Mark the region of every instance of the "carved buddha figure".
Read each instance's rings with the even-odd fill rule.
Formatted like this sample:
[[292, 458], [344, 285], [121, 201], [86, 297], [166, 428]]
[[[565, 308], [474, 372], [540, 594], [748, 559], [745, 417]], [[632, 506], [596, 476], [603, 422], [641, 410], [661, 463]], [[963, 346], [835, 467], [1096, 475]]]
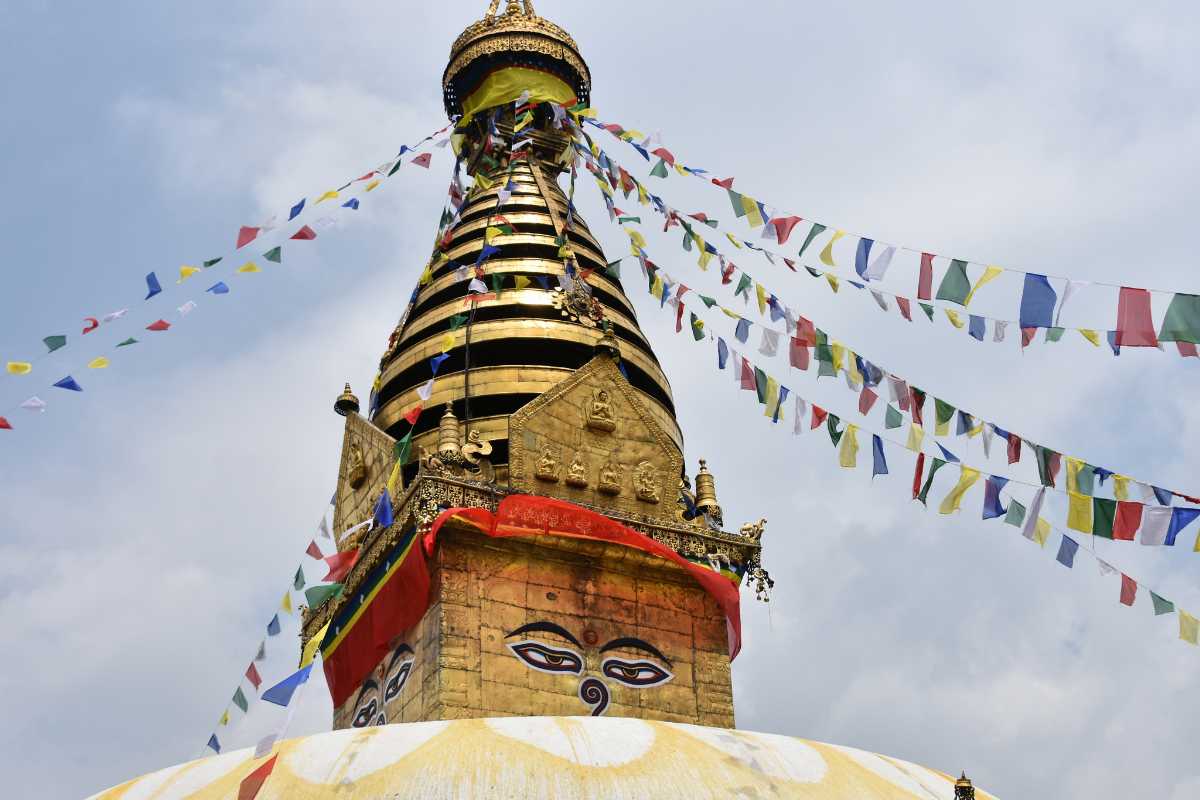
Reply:
[[594, 395], [589, 405], [587, 424], [589, 428], [610, 432], [615, 430], [616, 424], [615, 416], [609, 392], [601, 388]]
[[581, 454], [576, 453], [569, 468], [566, 479], [566, 483], [571, 486], [578, 488], [585, 488], [588, 484], [587, 469], [587, 465]]
[[634, 483], [638, 499], [647, 502], [656, 504], [661, 502], [661, 491], [656, 469], [651, 462], [642, 462], [634, 472]]
[[535, 475], [538, 479], [550, 482], [556, 482], [559, 480], [558, 469], [558, 462], [551, 447], [544, 447], [536, 469]]
[[610, 461], [604, 464], [600, 471], [599, 476], [598, 488], [601, 493], [612, 495], [618, 495], [621, 491], [621, 485], [622, 473], [620, 465]]
[[367, 470], [364, 457], [360, 445], [356, 442], [352, 442], [350, 446], [347, 475], [347, 481], [351, 488], [357, 490], [363, 485], [367, 478]]

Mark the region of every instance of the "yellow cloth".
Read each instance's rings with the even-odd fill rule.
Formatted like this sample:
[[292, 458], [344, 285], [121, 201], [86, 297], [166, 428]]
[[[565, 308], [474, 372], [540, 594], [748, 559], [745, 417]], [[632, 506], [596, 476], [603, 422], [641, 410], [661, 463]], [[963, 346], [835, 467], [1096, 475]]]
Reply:
[[939, 514], [948, 515], [961, 510], [961, 505], [965, 495], [978, 480], [981, 474], [978, 470], [963, 466], [960, 473], [960, 479], [957, 485], [944, 499], [939, 509]]
[[110, 361], [105, 357], [98, 357], [87, 364], [89, 369], [101, 369], [106, 368], [110, 365]]
[[1067, 486], [1066, 487], [1069, 492], [1079, 492], [1078, 476], [1085, 465], [1085, 462], [1067, 455], [1066, 460]]
[[532, 124], [534, 118], [532, 112], [530, 112], [523, 115], [518, 122], [514, 129], [514, 133], [519, 133], [531, 124]]
[[[469, 123], [475, 114], [481, 110], [500, 106], [517, 100], [524, 92], [529, 91], [529, 103], [553, 102], [564, 106], [575, 100], [575, 93], [567, 83], [549, 73], [521, 67], [506, 67], [497, 70], [486, 77], [475, 90], [463, 99], [463, 117], [458, 126], [460, 129]], [[587, 112], [576, 112], [580, 116], [585, 116]]]
[[654, 282], [651, 288], [651, 292], [654, 297], [660, 301], [663, 299], [664, 289], [664, 283], [661, 274], [656, 273], [655, 276]]
[[219, 721], [219, 726], [227, 726], [229, 722], [229, 714], [227, 709], [223, 714]]
[[832, 291], [836, 294], [839, 290], [839, 279], [835, 276], [829, 273], [825, 273], [825, 277]]
[[988, 266], [984, 274], [974, 286], [970, 290], [964, 300], [964, 306], [968, 306], [978, 290], [995, 279], [1003, 273], [1003, 269], [995, 266]]
[[1079, 329], [1079, 333], [1092, 344], [1097, 347], [1101, 345], [1099, 336], [1096, 331], [1088, 329]]
[[768, 376], [768, 383], [766, 393], [766, 398], [764, 415], [770, 418], [774, 418], [775, 413], [779, 410], [779, 383], [775, 378]]
[[261, 271], [259, 267], [253, 262], [248, 262], [236, 271], [243, 274], [256, 273]]
[[531, 282], [528, 277], [519, 275], [514, 277], [515, 284], [515, 288], [519, 290], [527, 288]]
[[1093, 505], [1091, 497], [1070, 490], [1069, 495], [1069, 502], [1068, 527], [1073, 530], [1091, 534], [1093, 527]]
[[335, 190], [330, 190], [325, 193], [318, 198], [315, 204], [318, 204], [326, 200], [335, 199], [339, 198], [339, 193]]
[[291, 592], [289, 591], [284, 595], [280, 606], [281, 610], [288, 614], [293, 614], [293, 608], [291, 596]]
[[180, 277], [177, 283], [181, 284], [182, 283], [193, 275], [197, 274], [201, 271], [199, 268], [191, 266], [180, 266]]
[[16, 375], [22, 375], [29, 374], [32, 370], [32, 364], [28, 362], [8, 362], [6, 368], [8, 373]]
[[475, 182], [473, 187], [480, 190], [486, 190], [492, 187], [495, 182], [483, 173], [479, 172], [474, 177]]
[[330, 623], [328, 621], [309, 641], [304, 647], [299, 668], [302, 669], [306, 667], [314, 661], [321, 644], [327, 634]]
[[639, 182], [636, 186], [638, 193], [638, 203], [644, 206], [649, 205], [649, 199], [648, 194], [644, 186]]
[[767, 307], [767, 298], [765, 288], [760, 284], [756, 282], [755, 287], [757, 301], [760, 314], [765, 314]]
[[839, 448], [839, 463], [841, 467], [851, 469], [855, 468], [857, 463], [857, 453], [859, 448], [857, 440], [857, 426], [849, 423], [843, 433]]
[[1043, 518], [1038, 518], [1034, 533], [1034, 539], [1040, 546], [1045, 547], [1052, 529], [1050, 523]]
[[490, 226], [485, 229], [485, 243], [489, 244], [497, 237], [503, 235], [503, 231], [495, 226]]
[[713, 257], [712, 253], [702, 249], [698, 261], [698, 265], [702, 271], [707, 271], [709, 263]]
[[739, 240], [730, 233], [727, 232], [726, 235], [730, 242], [738, 249], [743, 249], [743, 245], [739, 241]]
[[846, 347], [840, 343], [833, 341], [830, 347], [833, 367], [836, 373], [840, 373], [842, 371], [845, 361]]
[[964, 322], [955, 310], [947, 308], [943, 309], [951, 323], [955, 328], [960, 329], [964, 327]]
[[625, 229], [633, 245], [640, 249], [645, 249], [646, 245], [646, 241], [644, 237], [639, 231], [632, 229]]
[[935, 418], [935, 436], [949, 436], [949, 431], [950, 419], [943, 421]]
[[402, 465], [398, 458], [387, 481], [387, 488], [390, 496], [395, 498], [398, 492]]
[[856, 354], [852, 351], [848, 351], [848, 355], [846, 371], [851, 382], [857, 386], [863, 383], [863, 378], [861, 373], [858, 368]]
[[911, 423], [910, 429], [906, 446], [911, 451], [916, 452], [920, 451], [924, 436], [924, 432], [923, 427], [915, 423]]
[[845, 231], [840, 230], [836, 230], [832, 237], [820, 254], [820, 260], [828, 266], [837, 266], [834, 260], [833, 252], [832, 248], [838, 241], [846, 235]]
[[752, 197], [742, 195], [742, 204], [743, 208], [746, 213], [748, 223], [754, 228], [763, 226], [765, 222], [757, 203]]
[[445, 353], [454, 347], [455, 341], [453, 334], [446, 333], [441, 341], [441, 352]]
[[364, 190], [365, 192], [369, 192], [376, 188], [380, 185], [380, 179], [375, 179], [366, 186]]
[[1113, 481], [1114, 485], [1113, 487], [1115, 499], [1119, 501], [1126, 501], [1129, 499], [1128, 494], [1128, 485], [1131, 479], [1129, 477], [1121, 475], [1113, 475]]
[[726, 307], [722, 306], [720, 308], [724, 314], [732, 319], [740, 321], [741, 317], [738, 313]]
[[1198, 644], [1198, 639], [1200, 639], [1200, 622], [1194, 617], [1183, 610], [1179, 610], [1180, 634], [1180, 639], [1194, 645]]

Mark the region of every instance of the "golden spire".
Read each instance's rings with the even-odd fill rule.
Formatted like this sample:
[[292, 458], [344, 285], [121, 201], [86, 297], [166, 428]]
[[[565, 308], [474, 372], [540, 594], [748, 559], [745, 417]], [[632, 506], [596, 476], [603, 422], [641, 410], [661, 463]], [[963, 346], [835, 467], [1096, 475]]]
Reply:
[[345, 416], [358, 413], [360, 409], [359, 399], [352, 392], [350, 384], [346, 383], [343, 393], [339, 396], [335, 402], [335, 411], [341, 416]]
[[[507, 0], [507, 7], [505, 13], [507, 15], [521, 14], [523, 9], [524, 16], [531, 17], [536, 16], [531, 0]], [[486, 19], [493, 19], [496, 15], [499, 4], [499, 0], [491, 0], [487, 14], [485, 16]]]

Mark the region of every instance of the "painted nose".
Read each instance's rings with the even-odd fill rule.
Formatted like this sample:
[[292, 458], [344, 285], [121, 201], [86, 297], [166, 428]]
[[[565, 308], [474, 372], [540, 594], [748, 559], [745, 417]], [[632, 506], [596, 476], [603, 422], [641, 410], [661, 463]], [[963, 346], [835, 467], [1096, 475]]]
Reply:
[[592, 708], [591, 716], [600, 716], [604, 714], [610, 702], [610, 693], [605, 683], [594, 677], [589, 677], [581, 682], [579, 688], [579, 696], [584, 703]]

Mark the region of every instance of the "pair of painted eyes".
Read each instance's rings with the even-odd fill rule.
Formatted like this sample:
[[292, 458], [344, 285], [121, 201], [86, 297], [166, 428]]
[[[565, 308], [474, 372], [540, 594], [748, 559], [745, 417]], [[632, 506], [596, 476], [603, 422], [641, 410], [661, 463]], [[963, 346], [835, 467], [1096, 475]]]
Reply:
[[[539, 642], [526, 641], [508, 645], [513, 653], [533, 669], [549, 673], [581, 675], [584, 669], [583, 658], [573, 651], [551, 647]], [[671, 680], [672, 674], [657, 664], [647, 661], [631, 661], [610, 657], [601, 662], [601, 671], [605, 676], [627, 686], [641, 688], [656, 686]]]
[[375, 699], [373, 699], [359, 709], [352, 723], [352, 727], [357, 728], [364, 728], [373, 725], [382, 725], [386, 724], [386, 717], [380, 712], [377, 716], [378, 705]]
[[[362, 728], [374, 725], [386, 725], [386, 716], [373, 696], [367, 703], [359, 708], [352, 722], [352, 728]], [[402, 691], [411, 673], [413, 661], [409, 660], [402, 663], [385, 685], [383, 703], [384, 705], [396, 698]]]

